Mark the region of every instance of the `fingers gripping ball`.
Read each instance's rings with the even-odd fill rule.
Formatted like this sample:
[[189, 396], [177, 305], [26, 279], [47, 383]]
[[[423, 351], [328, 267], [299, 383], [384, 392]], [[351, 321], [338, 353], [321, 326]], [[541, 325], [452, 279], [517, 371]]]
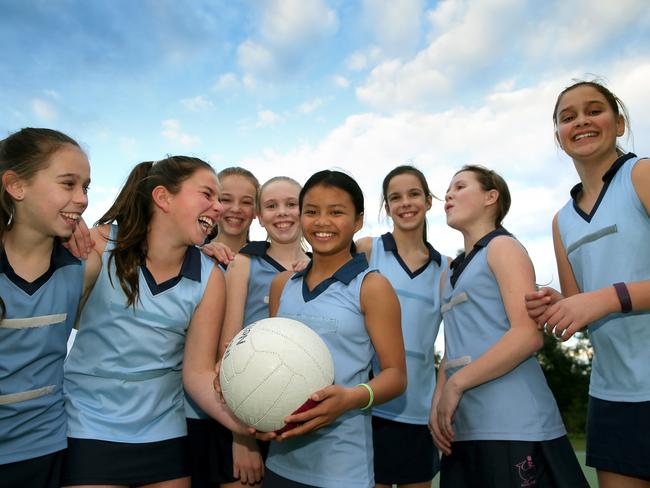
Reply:
[[276, 317], [258, 321], [243, 329], [230, 343], [223, 356], [220, 373], [221, 390], [227, 405], [240, 420], [262, 432], [276, 431], [285, 428], [284, 418], [293, 413], [307, 402], [311, 394], [333, 383], [334, 373], [332, 357], [326, 345], [316, 332], [298, 321], [286, 318]]

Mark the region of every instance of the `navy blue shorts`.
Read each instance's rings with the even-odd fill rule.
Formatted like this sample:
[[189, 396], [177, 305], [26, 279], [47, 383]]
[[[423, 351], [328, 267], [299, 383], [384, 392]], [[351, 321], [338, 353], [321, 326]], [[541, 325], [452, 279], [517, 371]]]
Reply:
[[61, 450], [53, 453], [21, 461], [0, 465], [0, 486], [3, 488], [58, 488], [61, 486], [61, 473], [65, 450]]
[[564, 436], [550, 441], [461, 441], [452, 443], [452, 455], [442, 455], [440, 488], [519, 488], [526, 486], [537, 488], [590, 488], [584, 476], [568, 438]]
[[627, 476], [650, 480], [650, 401], [642, 402], [614, 402], [600, 399], [590, 396], [589, 400], [587, 424], [586, 464], [596, 469], [621, 474]]
[[147, 443], [125, 443], [86, 439], [68, 438], [68, 449], [66, 453], [62, 478], [62, 485], [106, 484], [137, 485], [153, 483], [181, 478], [189, 476], [187, 453], [187, 436], [162, 441]]
[[293, 481], [283, 477], [267, 469], [266, 468], [262, 488], [319, 488], [313, 485], [308, 485]]
[[391, 485], [396, 484], [405, 484], [431, 481], [440, 469], [439, 453], [435, 446], [427, 425], [417, 425], [404, 423], [373, 416], [372, 420], [374, 452], [374, 474], [376, 483]]
[[[217, 484], [230, 483], [238, 480], [233, 477], [233, 464], [232, 445], [233, 439], [231, 431], [215, 420], [211, 419], [195, 419], [187, 418], [189, 448], [190, 470], [192, 481], [192, 488], [213, 488]], [[264, 461], [268, 455], [269, 443], [258, 441], [258, 445]]]

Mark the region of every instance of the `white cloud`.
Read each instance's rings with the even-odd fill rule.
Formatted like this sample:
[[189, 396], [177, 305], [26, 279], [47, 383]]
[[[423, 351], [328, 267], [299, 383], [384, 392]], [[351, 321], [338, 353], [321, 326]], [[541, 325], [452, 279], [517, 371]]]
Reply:
[[416, 48], [420, 39], [422, 18], [423, 0], [363, 0], [363, 15], [376, 43], [380, 45], [383, 52], [389, 57], [408, 54]]
[[219, 91], [233, 89], [238, 87], [240, 83], [238, 79], [236, 74], [231, 72], [220, 75], [217, 81], [213, 86], [213, 90]]
[[363, 71], [371, 65], [375, 64], [382, 58], [382, 52], [381, 48], [375, 45], [371, 45], [363, 50], [356, 51], [349, 55], [346, 61], [346, 67], [352, 71]]
[[212, 101], [205, 99], [203, 96], [199, 95], [192, 98], [186, 99], [182, 99], [181, 102], [183, 106], [192, 111], [199, 111], [209, 109], [215, 107]]
[[263, 110], [258, 112], [257, 117], [257, 121], [255, 125], [258, 128], [266, 127], [274, 125], [282, 120], [282, 117], [276, 113], [270, 110]]
[[240, 66], [245, 72], [260, 73], [271, 73], [275, 68], [275, 59], [273, 53], [266, 47], [259, 43], [249, 40], [247, 40], [238, 46], [238, 62]]
[[334, 75], [332, 79], [335, 85], [341, 88], [348, 88], [350, 84], [350, 81], [345, 77], [341, 75]]
[[48, 122], [58, 119], [58, 113], [56, 109], [53, 104], [40, 98], [35, 98], [31, 100], [31, 106], [33, 111], [37, 117]]
[[297, 109], [304, 114], [308, 114], [319, 108], [323, 104], [323, 100], [319, 97], [302, 103]]
[[182, 131], [180, 122], [176, 119], [167, 119], [162, 122], [163, 129], [160, 134], [167, 140], [178, 143], [184, 146], [196, 145], [201, 139], [197, 136], [186, 133]]

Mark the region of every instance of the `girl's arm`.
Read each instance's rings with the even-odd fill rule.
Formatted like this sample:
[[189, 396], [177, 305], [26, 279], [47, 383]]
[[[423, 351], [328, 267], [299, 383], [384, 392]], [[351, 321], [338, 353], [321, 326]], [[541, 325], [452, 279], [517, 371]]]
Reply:
[[365, 255], [368, 262], [370, 262], [372, 250], [373, 238], [371, 237], [365, 237], [360, 239], [355, 242], [356, 248], [359, 253], [363, 252]]
[[442, 435], [451, 443], [455, 437], [452, 425], [453, 416], [462, 395], [466, 390], [487, 382], [505, 374], [529, 357], [543, 345], [543, 338], [535, 323], [528, 315], [523, 296], [535, 289], [534, 270], [530, 259], [521, 245], [512, 238], [503, 236], [493, 239], [487, 249], [487, 261], [496, 279], [511, 328], [486, 352], [446, 380], [438, 405], [438, 421]]
[[[560, 239], [556, 216], [553, 229], [555, 249], [563, 294], [567, 297], [549, 306], [543, 314], [539, 316], [538, 323], [547, 324], [546, 329], [562, 339], [567, 340], [576, 332], [593, 322], [611, 313], [621, 312], [621, 305], [614, 286], [609, 286], [581, 294], [578, 287], [563, 246]], [[632, 171], [632, 182], [638, 196], [648, 215], [650, 215], [650, 159], [643, 159], [638, 161]], [[630, 296], [633, 311], [650, 310], [650, 280], [625, 283]]]
[[269, 311], [270, 317], [275, 317], [278, 311], [280, 303], [280, 298], [285, 285], [288, 280], [293, 273], [286, 271], [277, 274], [272, 281], [269, 293]]
[[447, 455], [451, 455], [451, 443], [446, 437], [442, 435], [438, 421], [438, 404], [446, 382], [446, 376], [445, 371], [446, 359], [444, 356], [438, 368], [436, 386], [432, 399], [429, 420], [429, 429], [433, 438], [434, 442], [440, 451]]
[[217, 242], [216, 239], [208, 243], [201, 246], [201, 250], [207, 255], [213, 258], [220, 263], [228, 265], [233, 261], [236, 255], [227, 245], [221, 242]]
[[[382, 371], [368, 383], [373, 392], [375, 404], [383, 403], [403, 393], [406, 387], [406, 371], [399, 302], [392, 287], [386, 278], [376, 273], [369, 273], [365, 278], [361, 288], [360, 306], [365, 318], [365, 325], [376, 352]], [[310, 398], [319, 404], [305, 412], [287, 417], [286, 422], [301, 424], [296, 427], [281, 434], [278, 438], [283, 439], [305, 434], [321, 428], [331, 423], [343, 413], [348, 410], [363, 408], [369, 403], [370, 395], [367, 389], [361, 386], [345, 387], [334, 384], [314, 393]]]
[[222, 356], [228, 344], [236, 334], [242, 330], [243, 326], [244, 313], [247, 296], [250, 267], [250, 257], [238, 253], [229, 266], [225, 276], [225, 281], [228, 299], [226, 305], [224, 322], [219, 342], [218, 357]]
[[247, 429], [234, 417], [225, 404], [218, 401], [214, 390], [215, 368], [219, 335], [224, 313], [226, 296], [224, 275], [218, 267], [214, 266], [202, 299], [193, 314], [187, 334], [184, 354], [183, 369], [183, 381], [185, 388], [189, 394], [197, 403], [202, 410], [234, 432], [239, 433], [246, 433]]

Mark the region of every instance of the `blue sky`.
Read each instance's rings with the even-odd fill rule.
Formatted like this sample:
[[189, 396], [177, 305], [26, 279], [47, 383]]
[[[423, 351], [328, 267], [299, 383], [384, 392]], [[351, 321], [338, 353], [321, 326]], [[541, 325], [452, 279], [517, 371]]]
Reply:
[[[0, 135], [28, 126], [45, 126], [65, 131], [82, 143], [91, 159], [92, 181], [87, 221], [92, 222], [106, 209], [131, 168], [138, 161], [159, 159], [168, 154], [191, 154], [208, 160], [218, 169], [234, 164], [249, 168], [262, 180], [282, 173], [303, 181], [313, 172], [328, 167], [342, 167], [354, 175], [365, 191], [368, 205], [363, 235], [383, 233], [388, 223], [377, 215], [381, 178], [396, 164], [411, 162], [424, 171], [435, 194], [442, 196], [455, 169], [466, 163], [482, 163], [501, 172], [511, 186], [514, 206], [504, 224], [523, 241], [535, 261], [539, 282], [556, 281], [550, 236], [551, 215], [564, 203], [576, 176], [569, 160], [554, 144], [551, 114], [556, 94], [574, 78], [602, 77], [629, 107], [634, 138], [621, 140], [623, 146], [649, 156], [650, 110], [650, 6], [646, 0], [484, 0], [478, 1], [370, 0], [148, 1], [140, 0], [68, 1], [0, 0]], [[454, 254], [463, 241], [445, 225], [441, 202], [430, 211], [430, 241], [443, 253]]]

